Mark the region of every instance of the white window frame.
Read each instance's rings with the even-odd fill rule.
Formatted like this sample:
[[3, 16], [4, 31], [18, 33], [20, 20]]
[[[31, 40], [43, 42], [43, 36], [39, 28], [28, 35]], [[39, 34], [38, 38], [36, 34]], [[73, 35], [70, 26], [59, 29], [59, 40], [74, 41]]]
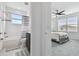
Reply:
[[[11, 23], [14, 24], [21, 25], [22, 24], [22, 19], [14, 18], [12, 18], [12, 14], [20, 16], [23, 16], [18, 14], [12, 13], [10, 13], [11, 17]], [[12, 20], [16, 20], [21, 21], [21, 23], [13, 23]]]
[[[67, 16], [69, 17], [65, 18], [66, 17], [58, 19], [58, 21], [62, 19], [65, 19], [66, 20], [65, 24], [66, 22], [66, 25], [70, 25], [68, 23], [68, 18], [71, 17], [76, 17], [76, 21], [78, 22], [77, 16]], [[59, 31], [59, 30], [58, 28], [58, 32], [75, 32], [79, 31], [77, 30], [78, 26], [78, 23], [76, 24], [77, 26], [76, 30], [72, 31], [69, 31], [68, 28], [69, 27], [66, 27], [66, 31]], [[59, 24], [58, 27], [59, 29]]]

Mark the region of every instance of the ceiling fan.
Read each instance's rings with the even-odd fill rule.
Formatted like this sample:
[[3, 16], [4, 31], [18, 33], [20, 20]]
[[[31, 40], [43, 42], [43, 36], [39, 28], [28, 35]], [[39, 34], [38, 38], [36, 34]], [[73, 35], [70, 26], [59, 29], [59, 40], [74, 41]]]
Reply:
[[65, 10], [59, 11], [60, 10], [55, 10], [55, 12], [52, 12], [53, 14], [57, 16], [58, 15], [65, 15], [64, 11], [65, 13]]
[[25, 6], [26, 5], [30, 4], [28, 2], [24, 2]]

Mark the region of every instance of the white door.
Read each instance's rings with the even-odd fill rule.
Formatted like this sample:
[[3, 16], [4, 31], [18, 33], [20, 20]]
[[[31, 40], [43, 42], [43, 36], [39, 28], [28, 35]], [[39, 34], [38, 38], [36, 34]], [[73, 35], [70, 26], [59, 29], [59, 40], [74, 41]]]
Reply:
[[37, 2], [31, 2], [31, 12], [32, 26], [32, 38], [31, 42], [32, 40], [31, 46], [32, 44], [32, 50], [30, 51], [32, 51], [31, 55], [34, 56], [46, 56], [51, 55], [51, 39], [50, 35], [51, 37], [50, 33], [51, 25], [50, 27], [51, 21], [51, 3], [49, 2], [41, 2], [35, 3]]

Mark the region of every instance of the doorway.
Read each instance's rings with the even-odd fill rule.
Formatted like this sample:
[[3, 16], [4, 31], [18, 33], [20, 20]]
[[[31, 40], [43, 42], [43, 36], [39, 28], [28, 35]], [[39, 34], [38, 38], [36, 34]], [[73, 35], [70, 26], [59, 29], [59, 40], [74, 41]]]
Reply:
[[1, 44], [0, 49], [0, 55], [4, 55], [7, 56], [5, 55], [10, 56], [29, 56], [30, 54], [30, 41], [31, 37], [30, 39], [31, 35], [30, 37], [31, 30], [31, 26], [30, 13], [30, 8], [29, 10], [30, 7], [28, 2], [4, 2], [2, 3], [1, 1], [0, 6], [0, 46]]

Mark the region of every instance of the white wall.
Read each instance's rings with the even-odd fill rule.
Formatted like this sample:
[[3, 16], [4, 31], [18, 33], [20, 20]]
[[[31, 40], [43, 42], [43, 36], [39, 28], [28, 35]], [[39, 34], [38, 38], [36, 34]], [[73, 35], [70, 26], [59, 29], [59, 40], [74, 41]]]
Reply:
[[[3, 26], [2, 26], [2, 32], [6, 32], [7, 34], [6, 36], [10, 37], [11, 39], [16, 37], [17, 40], [17, 37], [19, 37], [20, 36], [21, 37], [22, 25], [12, 24], [12, 22], [11, 22], [11, 17], [10, 14], [8, 12], [13, 12], [13, 13], [17, 13], [21, 15], [29, 16], [30, 15], [30, 10], [29, 9], [30, 9], [30, 6], [29, 5], [25, 5], [24, 2], [19, 2], [17, 3], [17, 2], [11, 2], [9, 3], [9, 2], [2, 2], [0, 3], [0, 8], [3, 11], [7, 12], [4, 15], [5, 16], [4, 19], [6, 20], [3, 22], [3, 21], [2, 22], [5, 24], [2, 24]], [[6, 7], [7, 6], [11, 8], [8, 8]], [[4, 36], [4, 34], [2, 36]], [[15, 11], [15, 12], [14, 11]], [[19, 11], [19, 12], [18, 12]], [[5, 22], [5, 23], [4, 22]]]
[[20, 39], [21, 37], [22, 32], [21, 29], [21, 25], [13, 24], [12, 25], [11, 21], [7, 21], [6, 26], [6, 31], [8, 38], [8, 39], [12, 40], [13, 39]]
[[9, 40], [16, 39], [20, 39], [21, 35], [21, 31], [22, 29], [21, 30], [22, 26], [21, 24], [13, 24], [11, 20], [13, 20], [11, 18], [11, 14], [7, 11], [11, 11], [9, 12], [13, 11], [7, 8], [5, 8], [6, 13], [5, 14], [5, 32], [7, 33], [6, 37], [7, 35]]
[[51, 26], [50, 28], [51, 22], [50, 24], [51, 20], [51, 3], [49, 2], [37, 2], [39, 3], [34, 2], [36, 3], [32, 2], [31, 5], [31, 15], [32, 23], [31, 21], [32, 25], [32, 45], [31, 43], [32, 50], [32, 54], [30, 55], [35, 56], [44, 56], [51, 55], [51, 34], [50, 36], [51, 30], [50, 31]]
[[[20, 38], [22, 34], [22, 31], [24, 30], [23, 26], [25, 25], [19, 24], [12, 24], [11, 19], [10, 11], [11, 13], [15, 13], [16, 15], [16, 13], [20, 15], [28, 16], [28, 20], [29, 19], [30, 13], [30, 5], [25, 5], [24, 2], [19, 2], [21, 3], [17, 2], [19, 3], [15, 2], [8, 3], [10, 2], [6, 3], [2, 3], [2, 7], [4, 4], [4, 9], [2, 9], [6, 11], [5, 16], [5, 21], [6, 19], [5, 23], [6, 21], [5, 26], [5, 32], [6, 32], [9, 39], [20, 39]], [[25, 27], [29, 27], [30, 30], [30, 25], [29, 25]], [[27, 32], [29, 31], [27, 30], [26, 30]], [[27, 20], [26, 18], [25, 20]], [[0, 4], [1, 4], [1, 3], [0, 2]], [[30, 21], [31, 21], [31, 20], [30, 19]], [[26, 21], [26, 23], [27, 23], [27, 22]], [[29, 23], [28, 22], [28, 24], [29, 24]], [[22, 28], [23, 28], [23, 29], [22, 30]]]

